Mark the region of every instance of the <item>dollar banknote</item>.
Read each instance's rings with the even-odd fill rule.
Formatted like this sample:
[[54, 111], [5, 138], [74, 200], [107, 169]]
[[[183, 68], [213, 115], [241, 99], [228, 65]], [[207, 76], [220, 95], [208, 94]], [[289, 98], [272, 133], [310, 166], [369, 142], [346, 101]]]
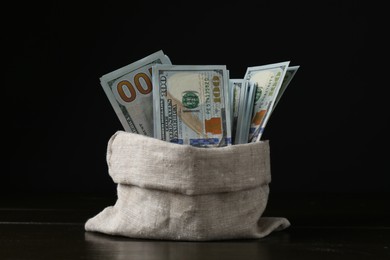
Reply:
[[243, 79], [230, 79], [229, 81], [230, 93], [231, 120], [232, 126], [232, 142], [235, 143], [236, 135], [236, 131], [238, 123], [238, 119], [239, 115], [243, 113], [241, 106], [242, 106], [242, 102], [245, 102], [243, 95], [244, 95], [245, 89], [245, 80]]
[[153, 78], [154, 126], [155, 138], [179, 144], [187, 144], [202, 147], [214, 147], [231, 145], [231, 117], [230, 113], [228, 88], [228, 72], [225, 65], [211, 65], [207, 66], [199, 65], [155, 65], [152, 70]]
[[152, 83], [152, 66], [156, 64], [171, 64], [169, 57], [160, 50], [128, 65], [104, 75], [99, 79], [102, 87], [125, 131], [154, 137], [153, 126], [153, 97], [152, 92], [153, 88]]
[[296, 66], [289, 66], [287, 69], [286, 73], [279, 91], [274, 104], [273, 106], [272, 113], [275, 108], [280, 100], [280, 99], [284, 93], [290, 83], [298, 70], [300, 66], [298, 65]]
[[247, 80], [243, 80], [244, 82], [243, 87], [240, 98], [240, 104], [237, 122], [236, 133], [234, 141], [234, 144], [241, 144], [248, 143], [250, 125], [252, 112], [253, 110], [255, 87], [254, 85], [249, 85]]
[[249, 138], [248, 142], [252, 142], [259, 141], [272, 110], [275, 101], [281, 86], [284, 77], [290, 62], [289, 60], [284, 62], [276, 63], [264, 65], [262, 66], [248, 67], [244, 77], [250, 86], [254, 86], [256, 90], [249, 134]]

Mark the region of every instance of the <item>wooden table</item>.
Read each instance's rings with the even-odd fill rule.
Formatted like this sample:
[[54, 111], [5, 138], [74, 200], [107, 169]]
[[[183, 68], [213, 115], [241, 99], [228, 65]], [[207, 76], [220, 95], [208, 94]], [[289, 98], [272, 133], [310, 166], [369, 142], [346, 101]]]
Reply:
[[26, 195], [15, 198], [3, 195], [0, 200], [0, 259], [49, 259], [53, 260], [68, 259], [157, 259], [161, 260], [168, 259], [257, 259], [312, 260], [333, 259], [352, 260], [366, 259], [373, 260], [390, 259], [390, 217], [389, 194], [271, 194], [264, 216], [285, 217], [289, 219], [292, 226], [282, 231], [272, 233], [263, 239], [202, 242], [168, 241], [144, 240], [112, 236], [84, 231], [84, 224], [87, 219], [95, 215], [107, 206], [113, 205], [116, 199], [114, 196], [83, 194], [74, 194]]

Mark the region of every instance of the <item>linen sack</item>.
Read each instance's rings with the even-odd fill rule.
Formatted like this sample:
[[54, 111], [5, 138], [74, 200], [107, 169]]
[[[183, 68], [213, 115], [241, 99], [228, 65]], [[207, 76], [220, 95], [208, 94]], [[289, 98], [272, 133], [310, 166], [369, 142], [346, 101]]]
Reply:
[[268, 140], [259, 142], [212, 148], [203, 148], [172, 143], [146, 136], [122, 131], [117, 131], [109, 140], [107, 150], [108, 173], [117, 185], [117, 200], [113, 206], [108, 206], [95, 216], [86, 221], [84, 230], [134, 238], [196, 241], [261, 238], [274, 231], [286, 229], [291, 223], [284, 217], [261, 217], [267, 205], [271, 178], [270, 169], [270, 153]]

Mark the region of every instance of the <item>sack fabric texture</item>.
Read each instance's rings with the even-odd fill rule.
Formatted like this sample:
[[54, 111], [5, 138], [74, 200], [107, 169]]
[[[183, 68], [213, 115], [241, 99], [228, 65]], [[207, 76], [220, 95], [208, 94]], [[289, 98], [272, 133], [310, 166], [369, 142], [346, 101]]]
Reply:
[[284, 217], [262, 217], [267, 204], [271, 179], [270, 166], [270, 152], [268, 140], [252, 143], [212, 148], [203, 148], [172, 143], [141, 135], [118, 130], [109, 140], [107, 150], [108, 173], [117, 185], [117, 200], [113, 206], [108, 206], [95, 216], [86, 221], [84, 230], [134, 238], [197, 241], [262, 238], [274, 231], [282, 230], [290, 226], [290, 222]]

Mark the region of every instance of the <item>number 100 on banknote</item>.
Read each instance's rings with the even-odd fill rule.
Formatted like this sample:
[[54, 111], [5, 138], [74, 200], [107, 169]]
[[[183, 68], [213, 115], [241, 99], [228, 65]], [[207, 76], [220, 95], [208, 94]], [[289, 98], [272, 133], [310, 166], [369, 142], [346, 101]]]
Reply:
[[144, 58], [130, 64], [105, 75], [100, 78], [101, 84], [125, 131], [153, 137], [153, 114], [152, 105], [153, 101], [152, 96], [152, 77], [151, 72], [153, 64], [171, 64], [169, 58], [160, 50]]

